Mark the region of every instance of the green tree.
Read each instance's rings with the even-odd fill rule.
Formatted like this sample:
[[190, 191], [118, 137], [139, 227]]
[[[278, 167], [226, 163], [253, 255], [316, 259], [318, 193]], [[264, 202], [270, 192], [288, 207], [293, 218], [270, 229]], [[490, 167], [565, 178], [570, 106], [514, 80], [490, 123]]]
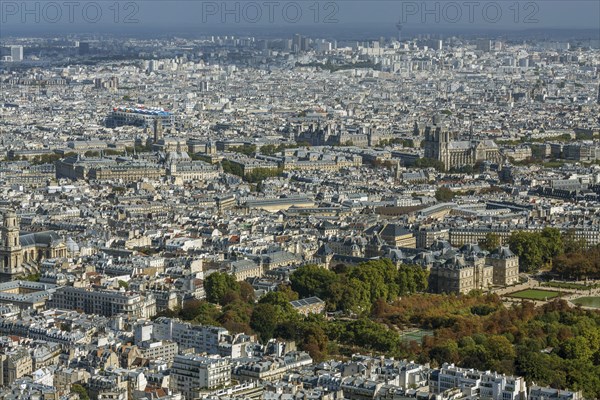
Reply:
[[539, 384], [551, 385], [554, 387], [567, 387], [566, 374], [562, 367], [564, 363], [562, 359], [556, 355], [541, 353], [538, 351], [532, 351], [524, 346], [517, 348], [516, 354], [517, 354], [515, 363], [516, 367], [516, 374], [523, 376], [528, 381], [534, 381]]
[[280, 176], [283, 171], [282, 168], [273, 169], [267, 168], [256, 168], [251, 172], [247, 174], [243, 177], [245, 181], [252, 183], [262, 183], [263, 180], [272, 177]]
[[261, 146], [260, 151], [262, 154], [272, 156], [270, 155], [274, 155], [276, 151], [276, 146], [272, 144], [268, 144], [268, 145]]
[[383, 325], [370, 320], [366, 318], [362, 318], [346, 324], [346, 328], [340, 339], [343, 342], [354, 343], [367, 349], [380, 352], [387, 354], [397, 354], [401, 345], [400, 336], [395, 332], [389, 329]]
[[444, 163], [438, 160], [433, 159], [429, 158], [419, 158], [415, 163], [415, 167], [420, 168], [434, 168], [438, 171], [440, 172], [444, 172], [445, 171], [445, 167]]
[[329, 340], [323, 328], [327, 323], [323, 316], [313, 314], [306, 318], [306, 319], [300, 326], [300, 338], [297, 339], [301, 348], [306, 351], [308, 351], [312, 358], [317, 361], [321, 361], [325, 359], [327, 355], [327, 351]]
[[225, 173], [229, 173], [240, 177], [243, 177], [243, 170], [242, 166], [236, 163], [232, 163], [232, 162], [226, 159], [225, 159], [221, 161], [221, 165]]
[[481, 243], [481, 247], [485, 250], [490, 251], [490, 252], [499, 248], [501, 244], [501, 239], [499, 235], [493, 232], [490, 232], [486, 234], [485, 238]]
[[452, 201], [455, 195], [449, 188], [445, 187], [441, 187], [436, 190], [435, 195], [436, 200], [440, 202], [448, 202]]
[[371, 261], [360, 264], [349, 272], [349, 277], [356, 279], [366, 284], [369, 290], [371, 303], [379, 299], [390, 300], [397, 298], [399, 290], [396, 280], [397, 274], [397, 270], [393, 263], [388, 259]]
[[369, 286], [364, 282], [355, 278], [344, 277], [344, 278], [336, 282], [331, 286], [331, 290], [334, 303], [333, 309], [354, 313], [360, 315], [370, 311], [371, 307], [371, 295]]
[[544, 262], [544, 257], [542, 245], [539, 233], [532, 232], [516, 231], [511, 234], [508, 240], [509, 247], [519, 258], [520, 270], [524, 272], [530, 272], [538, 269], [542, 267]]
[[562, 362], [562, 367], [565, 371], [567, 383], [564, 387], [568, 387], [571, 390], [577, 391], [582, 390], [583, 392], [584, 398], [595, 399], [600, 398], [600, 365], [589, 360], [579, 359], [569, 359]]
[[251, 145], [245, 144], [243, 145], [229, 148], [229, 150], [249, 156], [253, 155], [256, 151], [256, 145], [252, 144]]
[[508, 243], [510, 248], [519, 258], [521, 271], [528, 272], [536, 270], [551, 262], [553, 258], [562, 254], [563, 248], [563, 244], [560, 232], [557, 228], [545, 228], [540, 232], [527, 232], [521, 231], [513, 232], [509, 238]]
[[542, 230], [541, 235], [541, 240], [544, 258], [546, 262], [559, 255], [563, 253], [564, 247], [560, 231], [556, 228], [551, 228], [547, 227]]
[[326, 301], [330, 296], [329, 287], [338, 279], [335, 273], [324, 268], [314, 265], [307, 265], [299, 268], [290, 275], [291, 289], [298, 293], [301, 298], [316, 296]]
[[287, 284], [280, 284], [277, 289], [280, 292], [284, 294], [288, 301], [291, 301], [298, 300], [299, 297], [297, 293], [291, 289], [291, 286]]
[[[206, 301], [201, 301], [200, 303], [196, 303], [197, 307], [194, 313], [193, 321], [200, 324], [207, 325], [218, 325], [217, 321], [219, 317], [219, 311], [215, 305]], [[181, 312], [183, 313], [183, 307]]]
[[[253, 305], [240, 300], [238, 301], [232, 302], [223, 307], [221, 315], [217, 317], [218, 323], [220, 324], [230, 331], [238, 333], [247, 333], [251, 332], [250, 321], [253, 310]], [[210, 303], [206, 303], [211, 305], [216, 308], [216, 307]]]
[[459, 362], [459, 352], [458, 345], [455, 340], [449, 339], [443, 343], [433, 348], [429, 352], [429, 356], [431, 359], [436, 361], [438, 365], [440, 365], [446, 362], [455, 363]]
[[240, 281], [242, 282], [239, 282], [239, 292], [241, 300], [247, 302], [253, 303], [255, 300], [255, 293], [254, 289], [250, 283], [244, 281]]
[[[201, 319], [205, 321], [209, 319], [213, 321], [215, 320], [211, 317], [216, 317], [216, 313], [214, 311], [217, 309], [213, 305], [205, 301], [200, 300], [196, 299], [191, 299], [186, 301], [185, 301], [179, 315], [182, 319], [188, 321], [197, 320]], [[210, 316], [210, 319], [205, 317]]]
[[31, 273], [23, 278], [24, 280], [34, 282], [39, 282], [40, 278], [40, 273]]
[[505, 336], [497, 335], [492, 335], [487, 339], [486, 348], [492, 359], [497, 360], [513, 360], [516, 355], [515, 350], [512, 344]]
[[239, 292], [240, 287], [234, 276], [226, 273], [215, 272], [209, 275], [204, 282], [204, 287], [207, 300], [213, 303], [221, 303], [228, 292]]
[[286, 294], [279, 291], [269, 292], [263, 296], [259, 300], [259, 304], [270, 304], [274, 305], [279, 306], [285, 309], [287, 306], [291, 306]]
[[584, 337], [579, 336], [568, 339], [561, 344], [559, 350], [559, 355], [564, 358], [569, 359], [577, 359], [585, 361], [590, 360], [593, 354], [589, 341]]
[[577, 238], [574, 229], [570, 229], [562, 235], [564, 253], [574, 253], [583, 251], [587, 246], [586, 240], [583, 238]]
[[71, 387], [71, 391], [77, 394], [81, 400], [90, 400], [90, 398], [85, 388], [79, 384], [72, 384]]
[[250, 321], [251, 328], [258, 334], [260, 339], [264, 342], [274, 337], [278, 327], [285, 322], [297, 323], [298, 318], [297, 314], [290, 303], [282, 304], [272, 304], [268, 302], [259, 303], [254, 308]]
[[428, 271], [419, 266], [411, 265], [403, 265], [405, 264], [399, 266], [397, 273], [398, 295], [406, 295], [426, 291], [428, 287], [428, 281], [429, 275]]
[[486, 346], [485, 343], [476, 343], [472, 346], [470, 346], [461, 350], [461, 354], [462, 360], [460, 364], [472, 368], [480, 369], [485, 370], [488, 366], [490, 364], [491, 358]]

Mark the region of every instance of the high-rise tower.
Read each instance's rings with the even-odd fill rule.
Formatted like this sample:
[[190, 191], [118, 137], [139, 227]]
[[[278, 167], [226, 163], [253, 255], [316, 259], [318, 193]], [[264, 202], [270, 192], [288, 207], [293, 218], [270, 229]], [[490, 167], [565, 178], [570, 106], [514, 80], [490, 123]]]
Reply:
[[402, 20], [399, 20], [397, 24], [396, 23], [396, 27], [398, 31], [398, 40], [401, 44], [402, 38], [402, 33], [403, 27]]

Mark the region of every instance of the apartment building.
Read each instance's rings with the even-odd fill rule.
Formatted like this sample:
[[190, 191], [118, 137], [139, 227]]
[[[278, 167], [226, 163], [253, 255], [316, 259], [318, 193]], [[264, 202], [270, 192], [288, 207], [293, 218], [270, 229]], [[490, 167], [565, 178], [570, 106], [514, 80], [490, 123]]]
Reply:
[[[483, 225], [481, 226], [470, 226], [454, 227], [449, 230], [449, 241], [454, 246], [460, 246], [471, 243], [480, 243], [485, 240], [487, 235], [491, 233], [499, 236], [500, 244], [505, 245], [513, 231], [537, 231], [542, 229], [541, 227], [519, 226], [511, 225], [495, 226]], [[600, 244], [600, 228], [594, 225], [585, 226], [579, 225], [564, 225], [562, 226], [555, 226], [563, 233], [571, 232], [576, 240], [585, 240], [587, 246], [591, 247]]]
[[166, 175], [166, 170], [157, 164], [146, 162], [140, 162], [124, 158], [85, 157], [79, 156], [68, 156], [56, 163], [56, 174], [57, 178], [66, 178], [74, 180], [88, 180], [112, 181], [121, 180], [125, 182], [134, 182], [144, 178], [156, 180]]
[[23, 348], [20, 348], [14, 351], [0, 356], [0, 366], [1, 370], [0, 377], [2, 379], [1, 386], [9, 385], [17, 379], [30, 374], [33, 370], [33, 361], [27, 349]]
[[450, 229], [449, 234], [449, 240], [452, 245], [456, 246], [460, 246], [471, 243], [480, 243], [485, 240], [487, 235], [491, 233], [498, 235], [501, 244], [505, 244], [514, 230], [507, 226], [503, 227], [473, 226], [466, 227], [455, 227]]
[[57, 289], [52, 295], [48, 303], [49, 307], [53, 308], [69, 310], [81, 310], [87, 314], [95, 314], [109, 317], [120, 314], [124, 314], [128, 316], [143, 318], [150, 318], [156, 314], [156, 301], [152, 293], [145, 296], [138, 293], [120, 291], [98, 290], [84, 288], [70, 287], [68, 286]]
[[172, 370], [172, 389], [181, 392], [186, 399], [196, 399], [200, 397], [200, 392], [207, 389], [209, 390], [231, 385], [231, 362], [229, 358], [211, 357], [205, 357], [192, 354], [186, 354], [184, 355], [177, 355], [174, 359]]
[[156, 341], [154, 342], [149, 341], [141, 343], [140, 350], [144, 358], [151, 359], [161, 359], [166, 361], [170, 363], [173, 361], [178, 352], [178, 347], [177, 343], [172, 342], [168, 341]]
[[160, 317], [153, 322], [152, 331], [152, 338], [155, 340], [169, 341], [176, 342], [181, 350], [190, 349], [198, 353], [204, 353], [229, 357], [236, 358], [248, 356], [247, 346], [252, 343], [252, 337], [247, 335], [239, 334], [238, 335], [230, 334], [228, 330], [221, 327], [198, 325], [194, 325], [175, 319]]
[[444, 363], [441, 368], [431, 372], [429, 379], [429, 389], [431, 394], [441, 394], [447, 391], [458, 389], [463, 396], [471, 396], [475, 398], [490, 400], [517, 400], [525, 397], [526, 389], [525, 382], [523, 377], [507, 376], [488, 371], [480, 371], [473, 369], [461, 368], [457, 367], [453, 364]]
[[248, 381], [274, 381], [282, 378], [284, 374], [294, 369], [312, 364], [312, 360], [308, 353], [302, 352], [290, 352], [282, 357], [277, 357], [252, 363], [244, 364], [234, 368], [233, 373], [234, 378], [241, 382]]

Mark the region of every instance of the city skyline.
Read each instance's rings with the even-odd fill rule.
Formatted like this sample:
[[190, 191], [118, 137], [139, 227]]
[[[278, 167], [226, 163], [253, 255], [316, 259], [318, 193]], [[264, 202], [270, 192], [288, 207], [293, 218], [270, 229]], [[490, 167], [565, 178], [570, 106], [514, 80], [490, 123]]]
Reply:
[[[506, 2], [348, 2], [312, 2], [25, 2], [2, 1], [0, 55], [0, 400], [588, 400], [600, 398], [600, 36], [594, 20], [600, 3]], [[60, 7], [73, 7], [73, 23], [59, 23]], [[9, 18], [36, 17], [38, 3], [40, 24], [10, 23]]]

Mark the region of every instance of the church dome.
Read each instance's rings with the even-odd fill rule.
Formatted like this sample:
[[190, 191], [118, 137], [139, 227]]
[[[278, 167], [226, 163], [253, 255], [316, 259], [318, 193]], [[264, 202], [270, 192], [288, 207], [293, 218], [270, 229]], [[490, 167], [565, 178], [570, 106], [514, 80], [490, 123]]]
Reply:
[[80, 249], [77, 243], [70, 237], [68, 237], [66, 241], [66, 246], [69, 253], [73, 254], [77, 253], [81, 250]]

